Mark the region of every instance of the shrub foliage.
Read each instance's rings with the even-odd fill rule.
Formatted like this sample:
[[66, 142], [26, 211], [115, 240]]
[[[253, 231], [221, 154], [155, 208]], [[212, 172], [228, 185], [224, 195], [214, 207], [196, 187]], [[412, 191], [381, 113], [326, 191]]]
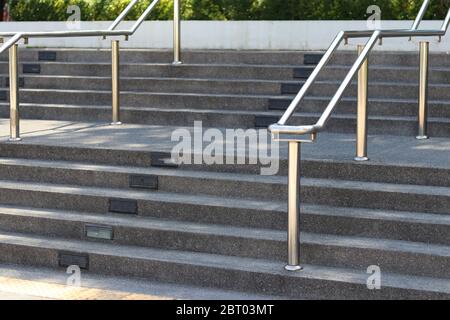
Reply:
[[[415, 17], [423, 0], [182, 0], [182, 13], [183, 19], [190, 20], [359, 20], [367, 18], [366, 9], [371, 5], [376, 4], [382, 9], [382, 19], [410, 19]], [[67, 8], [71, 5], [78, 5], [81, 10], [81, 20], [85, 21], [96, 20], [113, 20], [123, 10], [130, 0], [9, 0], [10, 12], [13, 19], [17, 21], [64, 21], [68, 18]], [[166, 20], [172, 18], [173, 0], [161, 0], [159, 4], [149, 18], [155, 20]], [[434, 0], [428, 11], [426, 18], [431, 19], [443, 19], [450, 5], [450, 0]], [[141, 0], [129, 15], [127, 19], [136, 19], [152, 0]]]

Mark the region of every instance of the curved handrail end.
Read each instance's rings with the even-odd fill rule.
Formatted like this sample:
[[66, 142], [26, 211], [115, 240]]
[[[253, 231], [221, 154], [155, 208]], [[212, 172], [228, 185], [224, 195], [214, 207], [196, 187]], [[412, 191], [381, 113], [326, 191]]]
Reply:
[[284, 134], [301, 135], [317, 133], [320, 129], [318, 126], [314, 125], [295, 126], [283, 125], [277, 123], [269, 126], [269, 131], [273, 134]]

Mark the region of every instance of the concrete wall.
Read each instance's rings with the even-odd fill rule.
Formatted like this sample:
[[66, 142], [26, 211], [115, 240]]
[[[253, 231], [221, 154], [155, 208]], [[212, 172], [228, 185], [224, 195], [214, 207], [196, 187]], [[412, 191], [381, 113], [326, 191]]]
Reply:
[[[186, 49], [240, 49], [277, 50], [322, 50], [327, 48], [339, 30], [367, 29], [366, 21], [185, 21], [182, 25], [182, 46]], [[128, 42], [122, 42], [122, 46], [137, 48], [172, 48], [172, 23], [168, 21], [147, 21]], [[110, 42], [97, 38], [56, 38], [52, 39], [30, 39], [30, 46], [63, 47], [109, 47]], [[67, 25], [63, 22], [9, 22], [0, 24], [0, 31], [28, 31], [67, 30]], [[407, 40], [409, 39], [386, 39], [381, 47], [375, 49], [395, 51], [400, 50], [416, 50], [419, 39]], [[446, 52], [450, 50], [450, 34], [439, 44], [436, 38], [430, 39], [432, 51]], [[409, 28], [412, 23], [408, 21], [382, 21], [382, 29], [403, 28]], [[81, 29], [105, 29], [110, 22], [81, 22]], [[440, 27], [440, 21], [425, 21], [421, 27], [427, 29]], [[354, 50], [355, 39], [342, 49]], [[125, 22], [122, 28], [129, 28], [132, 22]]]

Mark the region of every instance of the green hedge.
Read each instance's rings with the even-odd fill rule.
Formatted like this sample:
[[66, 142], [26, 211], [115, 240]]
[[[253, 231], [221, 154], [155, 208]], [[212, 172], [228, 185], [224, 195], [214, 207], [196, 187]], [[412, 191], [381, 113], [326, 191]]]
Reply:
[[[190, 20], [361, 20], [367, 17], [366, 11], [367, 7], [373, 4], [379, 5], [382, 10], [382, 19], [410, 19], [415, 17], [423, 0], [182, 0], [182, 13], [183, 19]], [[10, 0], [10, 12], [13, 19], [17, 21], [64, 21], [69, 16], [66, 11], [69, 5], [78, 5], [81, 9], [82, 21], [99, 20], [113, 20], [131, 0]], [[432, 19], [443, 19], [450, 4], [450, 0], [434, 0], [425, 18]], [[173, 0], [162, 0], [149, 19], [156, 20], [166, 20], [172, 17]], [[152, 0], [142, 0], [130, 14], [128, 19], [136, 19], [139, 15]]]

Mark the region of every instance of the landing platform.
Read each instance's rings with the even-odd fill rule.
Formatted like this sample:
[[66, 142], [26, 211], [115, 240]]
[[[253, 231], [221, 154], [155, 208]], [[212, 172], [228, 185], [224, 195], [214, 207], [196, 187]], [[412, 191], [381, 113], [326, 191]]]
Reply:
[[[27, 145], [60, 146], [79, 148], [90, 148], [135, 151], [153, 151], [170, 152], [173, 146], [179, 142], [170, 141], [173, 131], [181, 127], [126, 124], [119, 126], [113, 126], [103, 123], [86, 123], [59, 121], [23, 120], [21, 123], [22, 141], [17, 143]], [[428, 140], [418, 141], [414, 137], [402, 136], [374, 135], [369, 137], [369, 151], [370, 163], [389, 165], [402, 165], [450, 169], [450, 139], [444, 138], [432, 138]], [[352, 161], [355, 150], [355, 135], [343, 134], [321, 133], [316, 144], [303, 144], [302, 159], [310, 159], [340, 161]], [[0, 118], [0, 144], [8, 143], [9, 131], [9, 120]], [[280, 149], [280, 158], [287, 159], [287, 143], [282, 143]], [[188, 131], [193, 132], [193, 128], [185, 127]]]

